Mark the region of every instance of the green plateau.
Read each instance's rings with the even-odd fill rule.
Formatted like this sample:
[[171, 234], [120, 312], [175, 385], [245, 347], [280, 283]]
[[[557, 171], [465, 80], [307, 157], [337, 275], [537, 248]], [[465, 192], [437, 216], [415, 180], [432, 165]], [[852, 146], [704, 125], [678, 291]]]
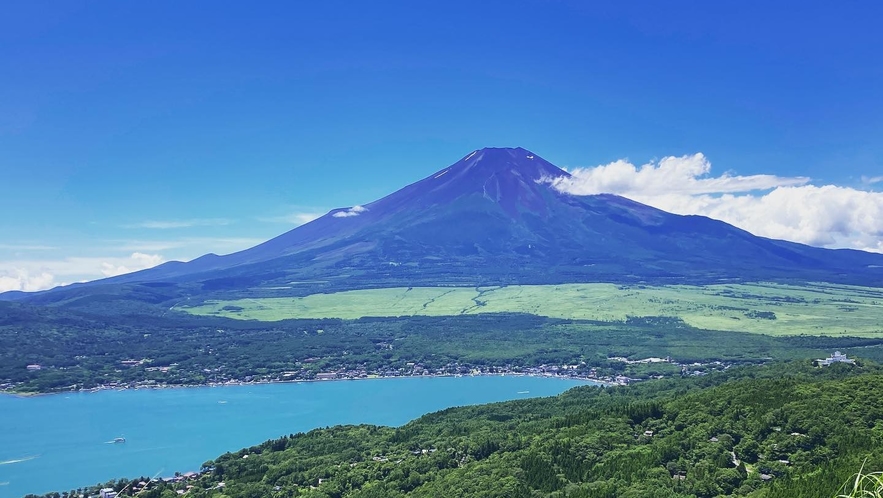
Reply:
[[308, 295], [303, 297], [247, 298], [228, 300], [210, 300], [199, 306], [183, 306], [176, 308], [192, 314], [267, 321], [297, 318], [330, 318], [355, 319], [364, 317], [431, 316], [451, 316], [484, 313], [525, 313], [553, 318], [612, 322], [634, 317], [662, 316], [676, 318], [693, 327], [709, 330], [748, 332], [775, 335], [842, 335], [874, 337], [883, 335], [883, 289], [823, 283], [793, 285], [772, 283], [660, 286], [629, 286], [599, 283], [550, 285], [519, 285], [495, 287], [414, 287], [359, 290]]

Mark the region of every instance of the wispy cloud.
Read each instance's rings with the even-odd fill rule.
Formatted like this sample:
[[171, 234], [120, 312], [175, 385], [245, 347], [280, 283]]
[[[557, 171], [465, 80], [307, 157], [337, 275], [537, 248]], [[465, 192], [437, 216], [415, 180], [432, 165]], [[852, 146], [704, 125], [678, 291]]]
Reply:
[[175, 229], [196, 227], [217, 226], [224, 226], [232, 224], [235, 220], [223, 218], [212, 218], [208, 219], [197, 219], [175, 220], [150, 220], [137, 223], [124, 225], [124, 228], [135, 228], [158, 229], [162, 230], [169, 229]]
[[367, 208], [357, 205], [347, 209], [335, 212], [332, 216], [336, 218], [344, 218], [357, 216], [362, 213], [367, 211]]
[[257, 217], [258, 221], [269, 223], [277, 223], [298, 226], [308, 223], [324, 215], [326, 212], [312, 211], [299, 211], [278, 216], [264, 217]]
[[[553, 180], [553, 185], [561, 191], [577, 195], [613, 193], [674, 213], [703, 215], [724, 221], [759, 235], [827, 247], [844, 247], [883, 252], [883, 193], [830, 185], [813, 186], [807, 177], [781, 177], [774, 175], [730, 175], [710, 176], [711, 164], [703, 154], [679, 157], [668, 157], [639, 167], [625, 160], [592, 168], [579, 168], [571, 171], [572, 177]], [[883, 178], [869, 178], [868, 184]]]
[[862, 183], [869, 185], [873, 185], [874, 184], [883, 182], [883, 176], [876, 176], [870, 177], [866, 176], [862, 176], [861, 179], [862, 179]]
[[164, 258], [158, 254], [149, 254], [134, 252], [128, 259], [122, 262], [104, 261], [101, 264], [101, 273], [106, 277], [110, 277], [154, 267], [165, 262]]
[[184, 237], [175, 239], [153, 240], [115, 240], [107, 241], [108, 245], [115, 250], [124, 251], [137, 251], [144, 252], [167, 251], [178, 249], [189, 249], [188, 253], [193, 254], [192, 258], [210, 252], [222, 254], [233, 252], [248, 248], [265, 241], [267, 239], [248, 237]]

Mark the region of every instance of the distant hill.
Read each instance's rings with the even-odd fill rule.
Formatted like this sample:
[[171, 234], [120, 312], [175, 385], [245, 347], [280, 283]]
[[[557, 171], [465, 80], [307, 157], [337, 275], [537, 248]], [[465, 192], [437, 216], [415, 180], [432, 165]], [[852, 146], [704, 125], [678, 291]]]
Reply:
[[488, 148], [474, 151], [452, 165], [370, 204], [333, 210], [322, 217], [247, 250], [223, 256], [209, 254], [186, 263], [172, 262], [141, 272], [32, 294], [6, 293], [0, 298], [38, 303], [91, 303], [127, 301], [133, 309], [189, 298], [297, 295], [351, 289], [402, 286], [539, 284], [589, 282], [666, 284], [741, 281], [816, 281], [883, 286], [883, 255], [851, 250], [832, 250], [758, 237], [726, 223], [701, 216], [679, 216], [614, 195], [573, 196], [554, 189], [550, 181], [569, 174], [530, 151], [520, 148]]

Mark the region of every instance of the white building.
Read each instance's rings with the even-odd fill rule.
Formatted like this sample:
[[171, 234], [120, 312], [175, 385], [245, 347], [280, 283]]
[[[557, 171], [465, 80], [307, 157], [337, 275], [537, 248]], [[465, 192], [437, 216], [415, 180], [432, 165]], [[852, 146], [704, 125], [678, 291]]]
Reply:
[[837, 363], [855, 364], [855, 360], [846, 358], [848, 357], [839, 351], [835, 351], [829, 358], [816, 360], [815, 363], [820, 366], [828, 366]]

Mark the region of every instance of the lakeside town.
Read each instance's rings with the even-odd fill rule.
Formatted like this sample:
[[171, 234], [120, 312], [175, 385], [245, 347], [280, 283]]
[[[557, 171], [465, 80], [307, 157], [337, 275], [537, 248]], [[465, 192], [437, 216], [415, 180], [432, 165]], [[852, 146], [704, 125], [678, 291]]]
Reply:
[[[606, 385], [624, 385], [643, 380], [663, 378], [670, 376], [695, 376], [728, 369], [733, 363], [717, 361], [684, 363], [670, 358], [656, 358], [630, 359], [622, 357], [609, 357], [608, 363], [623, 367], [610, 368], [589, 366], [586, 362], [558, 365], [543, 364], [534, 366], [506, 365], [499, 366], [477, 365], [454, 362], [435, 368], [416, 362], [406, 362], [401, 367], [392, 366], [385, 368], [346, 367], [317, 369], [312, 366], [320, 358], [310, 358], [304, 361], [301, 368], [265, 374], [248, 375], [241, 378], [227, 377], [223, 368], [205, 369], [201, 372], [203, 380], [199, 382], [189, 382], [177, 374], [178, 365], [150, 366], [150, 359], [122, 360], [116, 372], [120, 373], [125, 369], [141, 368], [154, 378], [132, 381], [112, 380], [88, 386], [75, 384], [55, 389], [50, 392], [92, 391], [130, 389], [148, 389], [298, 382], [357, 380], [410, 377], [450, 377], [495, 375], [553, 377], [565, 379], [580, 380]], [[9, 394], [30, 395], [37, 394], [20, 391], [21, 383], [0, 382], [0, 391]], [[27, 365], [28, 370], [36, 373], [53, 368], [36, 364]], [[611, 373], [616, 370], [625, 370], [625, 366], [632, 366], [631, 375]]]
[[[132, 382], [108, 382], [92, 387], [84, 387], [73, 385], [53, 391], [53, 393], [74, 391], [85, 392], [94, 392], [103, 390], [180, 388], [205, 386], [212, 387], [237, 385], [357, 380], [414, 377], [451, 377], [497, 375], [556, 377], [564, 379], [583, 380], [608, 385], [625, 385], [638, 380], [624, 376], [599, 376], [591, 372], [584, 374], [577, 372], [572, 365], [527, 367], [489, 367], [482, 368], [456, 364], [442, 369], [428, 369], [415, 364], [409, 369], [389, 369], [377, 371], [371, 371], [363, 369], [346, 369], [315, 372], [307, 370], [286, 371], [276, 375], [252, 375], [239, 379], [233, 378], [196, 383], [165, 382], [152, 379]], [[20, 384], [10, 383], [0, 383], [0, 392], [29, 395], [16, 391]], [[173, 371], [176, 365], [163, 367], [165, 372]]]
[[[20, 391], [21, 383], [0, 382], [0, 393], [28, 396], [61, 392], [91, 392], [103, 390], [180, 388], [187, 387], [236, 385], [301, 382], [359, 380], [411, 377], [438, 377], [493, 376], [497, 375], [551, 377], [584, 381], [611, 386], [621, 386], [644, 380], [664, 378], [674, 376], [701, 376], [716, 371], [728, 370], [735, 363], [718, 361], [702, 362], [680, 362], [670, 357], [663, 358], [653, 357], [634, 359], [623, 357], [607, 357], [609, 364], [633, 367], [631, 376], [607, 373], [612, 369], [593, 367], [584, 362], [560, 365], [519, 366], [515, 365], [491, 366], [478, 366], [465, 363], [452, 362], [438, 368], [432, 368], [417, 362], [406, 362], [404, 366], [379, 369], [341, 367], [321, 369], [310, 368], [309, 364], [319, 359], [311, 358], [304, 361], [305, 366], [297, 370], [288, 370], [272, 374], [250, 375], [239, 378], [225, 377], [222, 368], [202, 370], [208, 377], [202, 382], [183, 382], [174, 375], [178, 365], [156, 366], [143, 366], [151, 363], [149, 359], [119, 361], [121, 368], [144, 367], [144, 371], [169, 376], [170, 380], [150, 379], [127, 382], [119, 381], [110, 381], [91, 386], [70, 385], [47, 393], [35, 393]], [[813, 364], [819, 367], [841, 364], [854, 365], [855, 361], [838, 350], [826, 358], [813, 360]], [[42, 372], [46, 367], [36, 364], [25, 367], [32, 372]]]

